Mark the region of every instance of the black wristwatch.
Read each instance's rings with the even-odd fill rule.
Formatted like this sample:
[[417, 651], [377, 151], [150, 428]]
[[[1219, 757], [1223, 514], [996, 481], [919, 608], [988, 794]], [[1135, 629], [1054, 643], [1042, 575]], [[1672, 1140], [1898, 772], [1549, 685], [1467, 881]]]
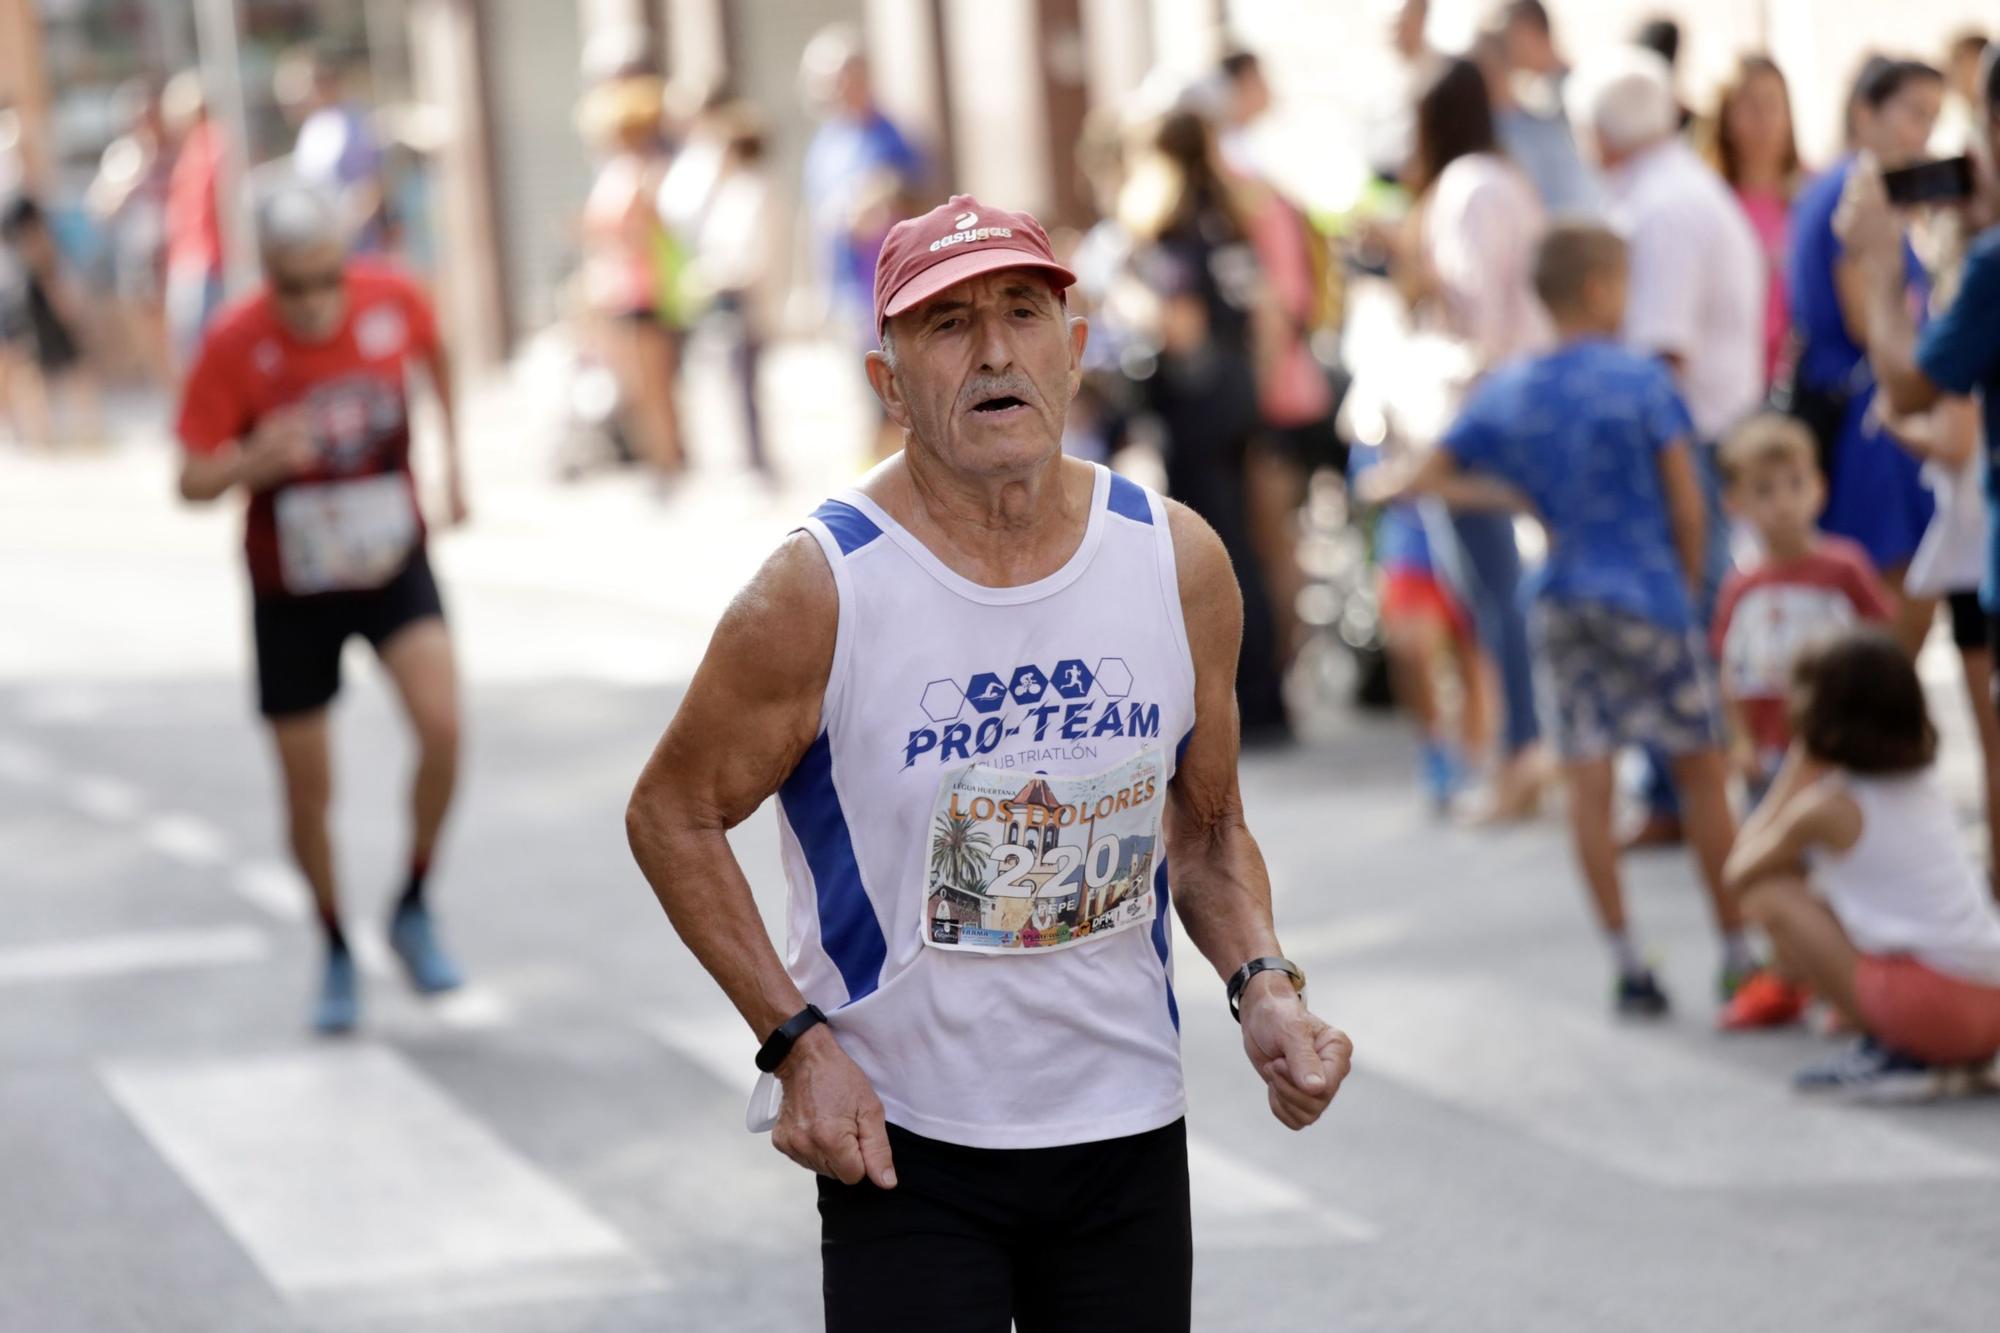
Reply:
[[755, 1057], [756, 1069], [770, 1074], [787, 1058], [798, 1039], [813, 1027], [827, 1021], [825, 1014], [816, 1006], [808, 1004], [805, 1008], [781, 1024], [761, 1046]]
[[1243, 991], [1254, 976], [1264, 971], [1280, 971], [1288, 974], [1295, 992], [1303, 998], [1306, 987], [1306, 976], [1297, 965], [1282, 957], [1259, 957], [1248, 962], [1233, 975], [1227, 985], [1227, 996], [1232, 1015], [1240, 1023], [1240, 1002]]

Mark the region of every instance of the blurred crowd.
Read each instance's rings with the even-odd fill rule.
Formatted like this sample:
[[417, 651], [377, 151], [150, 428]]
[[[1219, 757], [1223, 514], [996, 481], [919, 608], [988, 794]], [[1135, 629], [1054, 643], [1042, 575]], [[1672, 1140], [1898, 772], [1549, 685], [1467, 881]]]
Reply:
[[[1282, 744], [1330, 643], [1361, 687], [1399, 702], [1414, 728], [1426, 801], [1498, 822], [1529, 817], [1561, 780], [1580, 866], [1612, 955], [1619, 1012], [1657, 1015], [1668, 1007], [1623, 911], [1612, 816], [1619, 754], [1643, 780], [1625, 846], [1687, 842], [1718, 922], [1725, 1026], [1795, 1021], [1814, 992], [1862, 1024], [1852, 990], [1814, 971], [1816, 917], [1794, 932], [1787, 901], [1754, 912], [1751, 889], [1799, 860], [1813, 777], [1848, 770], [1856, 783], [1927, 768], [1935, 739], [1909, 666], [1941, 618], [1948, 624], [1983, 765], [1985, 844], [2000, 849], [2000, 731], [1991, 691], [2000, 581], [1978, 434], [1998, 319], [1994, 220], [2000, 76], [1984, 33], [1966, 32], [1933, 58], [1877, 54], [1856, 71], [1845, 103], [1846, 151], [1829, 163], [1802, 162], [1784, 70], [1749, 53], [1716, 98], [1693, 105], [1676, 72], [1679, 29], [1655, 19], [1618, 46], [1571, 55], [1539, 0], [1500, 3], [1467, 51], [1432, 49], [1424, 0], [1405, 0], [1390, 36], [1407, 91], [1369, 135], [1374, 179], [1346, 212], [1317, 213], [1289, 195], [1259, 150], [1276, 95], [1256, 52], [1233, 48], [1193, 79], [1149, 80], [1127, 105], [1091, 114], [1075, 156], [1095, 222], [1057, 237], [1092, 333], [1066, 448], [1158, 480], [1219, 533], [1242, 584], [1244, 635], [1237, 690], [1245, 744]], [[759, 107], [722, 92], [688, 96], [636, 59], [594, 78], [576, 118], [594, 158], [567, 301], [610, 445], [668, 485], [689, 466], [681, 385], [690, 338], [723, 344], [750, 467], [772, 474], [760, 371], [773, 339], [809, 324], [863, 365], [877, 252], [892, 224], [945, 198], [951, 181], [876, 103], [860, 33], [836, 26], [804, 50], [800, 87], [818, 122], [798, 181], [774, 179]], [[0, 403], [17, 434], [36, 443], [89, 432], [94, 394], [85, 305], [111, 300], [120, 364], [165, 383], [187, 359], [224, 293], [221, 131], [193, 74], [122, 97], [125, 131], [106, 151], [87, 205], [111, 238], [98, 272], [70, 272], [37, 200], [11, 192], [0, 225]], [[281, 65], [279, 96], [298, 126], [288, 171], [335, 200], [358, 252], [395, 250], [398, 216], [376, 128], [335, 59], [305, 50]], [[1982, 985], [1999, 1045], [2000, 917], [1961, 901], [1974, 861], [1954, 831], [1873, 855], [1938, 888], [1935, 900], [1835, 902], [1848, 938], [1931, 932], [1963, 960], [1953, 975]], [[1872, 820], [1936, 832], [1929, 805], [1858, 798]], [[877, 454], [899, 442], [877, 416]]]

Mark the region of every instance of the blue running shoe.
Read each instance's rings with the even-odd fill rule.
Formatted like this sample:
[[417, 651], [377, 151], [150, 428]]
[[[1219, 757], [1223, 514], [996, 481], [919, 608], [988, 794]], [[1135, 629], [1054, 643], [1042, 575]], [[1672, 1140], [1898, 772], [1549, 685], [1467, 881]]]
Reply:
[[434, 994], [453, 989], [462, 984], [462, 977], [457, 967], [438, 945], [428, 908], [419, 902], [399, 907], [392, 918], [389, 933], [390, 944], [403, 963], [413, 987], [421, 994]]
[[1931, 1096], [1939, 1087], [1939, 1071], [1935, 1066], [1883, 1045], [1871, 1037], [1862, 1036], [1830, 1058], [1801, 1069], [1793, 1077], [1793, 1087], [1800, 1092], [1836, 1092], [1868, 1099], [1895, 1099]]
[[1620, 1017], [1654, 1019], [1666, 1016], [1671, 1008], [1669, 1000], [1650, 968], [1622, 975], [1617, 980], [1614, 991], [1614, 1004], [1616, 1012]]
[[313, 1027], [317, 1032], [327, 1035], [343, 1034], [354, 1030], [358, 1020], [358, 983], [355, 965], [351, 954], [343, 949], [328, 952], [320, 994], [313, 1014]]
[[1423, 785], [1435, 809], [1442, 813], [1448, 812], [1462, 788], [1464, 781], [1464, 769], [1450, 746], [1434, 741], [1425, 743], [1422, 749], [1421, 765]]

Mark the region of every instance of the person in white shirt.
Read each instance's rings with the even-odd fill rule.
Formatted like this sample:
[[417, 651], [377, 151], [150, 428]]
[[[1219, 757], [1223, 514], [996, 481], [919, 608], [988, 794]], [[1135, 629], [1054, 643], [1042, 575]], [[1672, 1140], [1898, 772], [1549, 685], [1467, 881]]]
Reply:
[[[1723, 181], [1681, 137], [1671, 70], [1656, 52], [1623, 46], [1605, 53], [1575, 71], [1566, 90], [1574, 123], [1603, 170], [1611, 223], [1628, 240], [1630, 268], [1625, 340], [1637, 350], [1656, 355], [1672, 369], [1698, 435], [1697, 459], [1708, 509], [1706, 565], [1696, 607], [1704, 625], [1711, 618], [1722, 580], [1730, 568], [1730, 525], [1721, 505], [1715, 451], [1720, 438], [1759, 406], [1764, 390], [1762, 337], [1767, 279], [1764, 256], [1754, 231]], [[1679, 841], [1678, 802], [1663, 765], [1655, 757], [1647, 787], [1648, 820], [1627, 845], [1645, 845]]]
[[[1134, 1328], [1163, 1333], [1190, 1327], [1192, 1258], [1182, 1073], [1170, 909], [1224, 979], [1274, 1116], [1294, 1130], [1318, 1120], [1348, 1070], [1352, 1043], [1305, 1008], [1299, 969], [1278, 956], [1266, 869], [1242, 814], [1234, 681], [1243, 607], [1223, 543], [1192, 511], [1060, 450], [1088, 328], [1062, 302], [1072, 281], [1035, 219], [961, 195], [890, 230], [876, 272], [872, 384], [906, 446], [803, 522], [731, 606], [633, 795], [626, 822], [635, 855], [675, 927], [764, 1043], [755, 1062], [782, 1090], [774, 1115], [764, 1087], [752, 1115], [787, 1157], [817, 1174], [828, 1330]], [[726, 833], [775, 794], [790, 895], [786, 955], [774, 948]]]
[[1937, 736], [1915, 668], [1896, 640], [1880, 630], [1856, 630], [1803, 654], [1794, 669], [1793, 748], [1768, 798], [1744, 825], [1725, 869], [1726, 884], [1773, 940], [1778, 970], [1824, 997], [1866, 1036], [1834, 1060], [1802, 1070], [1794, 1082], [1802, 1090], [1889, 1089], [1914, 1080], [1927, 1086], [1944, 1066], [1984, 1067], [2000, 1052], [2000, 911], [1964, 846], [1951, 805], [1934, 776]]

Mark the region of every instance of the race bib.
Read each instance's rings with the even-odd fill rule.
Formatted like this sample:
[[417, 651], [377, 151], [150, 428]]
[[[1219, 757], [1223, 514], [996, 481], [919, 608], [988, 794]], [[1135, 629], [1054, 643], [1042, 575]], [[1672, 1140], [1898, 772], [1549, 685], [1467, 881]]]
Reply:
[[405, 564], [418, 539], [417, 513], [404, 477], [394, 473], [364, 478], [286, 488], [275, 497], [275, 511], [281, 574], [286, 590], [296, 595], [383, 587]]
[[946, 774], [934, 803], [921, 934], [925, 943], [935, 948], [1014, 956], [1052, 952], [1150, 923], [1157, 909], [1152, 880], [1158, 857], [1165, 775], [1160, 752], [1147, 748], [1106, 772], [1087, 776], [1029, 776], [975, 764]]

